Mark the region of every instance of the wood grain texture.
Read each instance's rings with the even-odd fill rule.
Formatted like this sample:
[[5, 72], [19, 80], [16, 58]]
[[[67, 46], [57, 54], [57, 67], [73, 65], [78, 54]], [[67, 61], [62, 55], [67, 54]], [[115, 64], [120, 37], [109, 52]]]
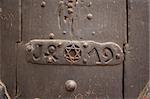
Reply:
[[2, 66], [1, 68], [2, 72], [1, 79], [2, 81], [6, 86], [8, 90], [8, 92], [13, 99], [16, 93], [16, 54], [17, 56], [16, 49], [16, 42], [18, 41], [19, 27], [19, 0], [1, 0], [2, 2], [2, 15], [0, 16], [1, 18], [2, 27], [1, 36], [1, 49], [2, 53], [1, 54], [2, 60], [1, 62]]
[[125, 99], [136, 99], [148, 81], [149, 79], [149, 22], [149, 11], [148, 0], [128, 0], [128, 44], [126, 47], [126, 51], [125, 70], [125, 80], [124, 84], [125, 84], [124, 88], [125, 92], [124, 91], [125, 97]]
[[[75, 17], [73, 26], [72, 39], [69, 33], [70, 28], [63, 23], [62, 27], [59, 29], [58, 17], [59, 13], [58, 9], [59, 5], [58, 6], [58, 1], [54, 0], [46, 0], [46, 7], [41, 7], [42, 0], [23, 0], [22, 3], [22, 42], [19, 46], [18, 57], [18, 69], [17, 73], [18, 79], [17, 79], [19, 91], [18, 95], [19, 95], [18, 99], [31, 99], [35, 98], [48, 99], [58, 99], [56, 98], [65, 99], [72, 99], [76, 98], [93, 99], [99, 98], [105, 99], [103, 98], [110, 99], [122, 99], [122, 64], [115, 66], [98, 67], [96, 66], [91, 67], [85, 66], [73, 66], [68, 65], [64, 66], [57, 65], [53, 66], [49, 65], [40, 65], [28, 63], [25, 58], [25, 53], [24, 55], [25, 48], [24, 44], [28, 42], [32, 39], [37, 39], [41, 38], [42, 39], [49, 38], [49, 33], [53, 32], [55, 35], [54, 39], [62, 39], [85, 40], [93, 40], [99, 42], [117, 42], [122, 48], [126, 38], [126, 0], [91, 0], [92, 5], [89, 9], [87, 6], [90, 0], [81, 0], [75, 11], [78, 16], [79, 17]], [[67, 92], [64, 87], [65, 81], [70, 79], [75, 80], [78, 84], [77, 90], [72, 93]], [[93, 19], [90, 21], [86, 18], [89, 13], [93, 13]], [[66, 35], [63, 34], [63, 30], [68, 31]], [[92, 32], [97, 32], [93, 37]], [[64, 20], [61, 16], [61, 20], [65, 21]], [[62, 14], [65, 15], [65, 12]]]

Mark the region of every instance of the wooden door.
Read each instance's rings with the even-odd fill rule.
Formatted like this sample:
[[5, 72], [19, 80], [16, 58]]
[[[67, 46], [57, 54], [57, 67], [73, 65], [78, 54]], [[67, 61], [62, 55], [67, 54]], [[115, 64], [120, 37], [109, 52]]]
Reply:
[[[45, 1], [39, 0], [40, 1], [32, 0], [22, 1], [22, 38], [21, 42], [18, 46], [17, 75], [18, 89], [19, 99], [35, 99], [33, 98], [47, 99], [97, 99], [103, 98], [112, 99], [117, 98], [122, 99], [122, 87], [123, 61], [116, 65], [110, 65], [106, 66], [103, 64], [99, 66], [93, 64], [98, 62], [100, 57], [97, 50], [106, 50], [104, 49], [97, 49], [96, 45], [92, 47], [89, 41], [93, 41], [99, 43], [105, 44], [109, 42], [112, 42], [118, 45], [119, 47], [115, 49], [120, 49], [121, 53], [123, 53], [123, 44], [125, 43], [126, 33], [126, 0], [77, 0], [67, 0], [61, 1], [57, 0], [49, 0]], [[26, 59], [25, 49], [29, 45], [25, 46], [29, 42], [38, 43], [42, 42], [42, 46], [46, 46], [45, 43], [51, 43], [45, 40], [52, 40], [50, 39], [56, 40], [53, 42], [62, 42], [62, 49], [56, 48], [56, 53], [55, 59], [61, 62], [52, 64], [45, 63], [46, 59], [42, 62], [28, 62]], [[87, 46], [91, 47], [87, 52], [83, 47], [79, 46], [81, 50], [81, 57], [78, 64], [64, 62], [65, 57], [61, 57], [65, 50], [66, 46], [73, 46], [71, 42], [77, 46], [83, 41], [88, 44]], [[66, 91], [65, 84], [68, 80], [72, 80], [76, 82], [77, 88], [72, 92]], [[84, 60], [82, 56], [89, 53], [92, 56], [88, 59], [84, 58], [87, 62], [91, 60], [92, 65], [88, 66], [87, 65], [83, 65], [82, 60]], [[104, 53], [107, 58], [107, 54], [111, 54], [112, 51]], [[39, 57], [38, 56], [39, 52], [35, 52], [35, 56]], [[47, 52], [41, 51], [42, 55]], [[58, 53], [60, 54], [60, 58], [57, 54]], [[61, 40], [67, 40], [65, 41], [59, 41]], [[62, 50], [62, 53], [58, 52]], [[34, 42], [35, 38], [37, 41]], [[56, 44], [53, 45], [56, 46]]]
[[[131, 61], [132, 57], [139, 57], [138, 53], [142, 52], [142, 49], [138, 49], [134, 54], [133, 52], [137, 44], [129, 38], [135, 38], [136, 41], [140, 35], [142, 37], [148, 35], [147, 28], [141, 27], [141, 32], [136, 32], [134, 25], [138, 23], [138, 21], [130, 25], [129, 24], [134, 17], [131, 13], [137, 11], [130, 8], [137, 6], [136, 4], [146, 5], [148, 3], [145, 2], [125, 0], [10, 0], [1, 0], [0, 6], [2, 6], [1, 17], [2, 30], [0, 40], [1, 38], [1, 51], [0, 55], [2, 56], [1, 61], [1, 79], [5, 84], [12, 99], [85, 99], [136, 99], [140, 91], [144, 86], [148, 79], [148, 62], [147, 58], [140, 59], [145, 61], [141, 63], [141, 67], [145, 73], [141, 72], [144, 76], [137, 77], [136, 81], [133, 80], [135, 76], [132, 76], [139, 74], [134, 69], [140, 71], [139, 68], [135, 68], [134, 62], [138, 67], [138, 65], [135, 61]], [[148, 7], [143, 8], [141, 7], [143, 14], [140, 14], [140, 20], [147, 18], [147, 11]], [[136, 92], [131, 92], [130, 94], [131, 85], [138, 89]], [[148, 49], [145, 44], [145, 51], [144, 55], [146, 58]], [[139, 46], [146, 42], [147, 44], [147, 40], [138, 42]], [[142, 26], [144, 25], [148, 26], [145, 19]], [[129, 45], [133, 45], [133, 50], [131, 51]], [[131, 35], [138, 33], [137, 36]], [[134, 75], [131, 74], [134, 70]], [[132, 32], [129, 32], [130, 28]], [[142, 81], [138, 83], [138, 85], [137, 81]], [[141, 33], [146, 33], [143, 35]], [[132, 52], [132, 54], [128, 53]], [[144, 79], [144, 81], [140, 80]]]

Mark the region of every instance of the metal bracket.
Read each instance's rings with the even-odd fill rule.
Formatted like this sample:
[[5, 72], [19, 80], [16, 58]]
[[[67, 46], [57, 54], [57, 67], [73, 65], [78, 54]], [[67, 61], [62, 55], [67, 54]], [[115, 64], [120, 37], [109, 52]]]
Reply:
[[52, 40], [34, 39], [36, 40], [31, 40], [30, 42], [26, 44], [26, 57], [28, 62], [36, 64], [53, 64], [59, 65], [57, 64], [66, 65], [72, 64], [79, 65], [85, 65], [83, 66], [89, 65], [93, 66], [98, 65], [104, 66], [108, 65], [111, 66], [116, 65], [122, 63], [124, 56], [123, 52], [119, 45], [116, 45], [118, 44], [112, 42], [102, 43], [97, 42], [93, 41], [82, 41], [64, 40]]

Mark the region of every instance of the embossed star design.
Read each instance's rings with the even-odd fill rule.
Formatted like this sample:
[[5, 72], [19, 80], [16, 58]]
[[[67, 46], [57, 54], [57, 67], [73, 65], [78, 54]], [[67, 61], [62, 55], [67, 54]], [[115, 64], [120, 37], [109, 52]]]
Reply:
[[81, 57], [81, 50], [77, 45], [73, 44], [70, 45], [65, 48], [65, 52], [64, 56], [68, 62], [70, 62], [72, 64], [78, 61]]

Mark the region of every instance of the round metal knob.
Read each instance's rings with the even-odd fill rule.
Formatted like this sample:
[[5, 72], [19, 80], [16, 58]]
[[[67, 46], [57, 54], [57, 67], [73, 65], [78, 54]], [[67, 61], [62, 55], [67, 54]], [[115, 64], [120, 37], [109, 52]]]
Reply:
[[69, 80], [65, 82], [65, 86], [66, 90], [71, 92], [75, 90], [77, 87], [77, 83], [73, 80]]

